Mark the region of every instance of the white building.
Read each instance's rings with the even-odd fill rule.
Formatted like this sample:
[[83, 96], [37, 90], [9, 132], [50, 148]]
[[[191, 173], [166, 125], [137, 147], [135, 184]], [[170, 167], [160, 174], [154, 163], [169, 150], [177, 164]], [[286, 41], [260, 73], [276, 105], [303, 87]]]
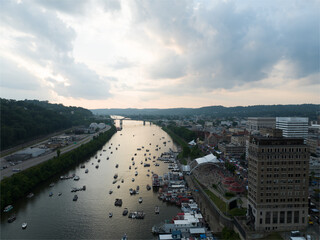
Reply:
[[277, 129], [281, 129], [283, 133], [283, 137], [293, 137], [302, 138], [306, 139], [308, 135], [308, 118], [298, 117], [277, 117], [276, 120], [276, 127]]

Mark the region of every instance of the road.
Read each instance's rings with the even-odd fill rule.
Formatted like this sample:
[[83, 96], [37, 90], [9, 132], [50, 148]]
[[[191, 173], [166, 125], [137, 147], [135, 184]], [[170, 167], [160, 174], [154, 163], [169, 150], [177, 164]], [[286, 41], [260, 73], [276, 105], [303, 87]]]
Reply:
[[[55, 151], [45, 155], [34, 158], [29, 159], [21, 163], [14, 166], [8, 166], [8, 168], [1, 170], [1, 181], [4, 177], [8, 177], [14, 174], [16, 172], [12, 172], [13, 169], [19, 169], [22, 171], [53, 158], [53, 157], [57, 155], [56, 151]], [[91, 134], [75, 144], [64, 147], [66, 148], [59, 149], [61, 150], [61, 154], [68, 152], [92, 140], [92, 138], [98, 134], [100, 133], [94, 133], [96, 134]], [[107, 125], [106, 128], [101, 130], [100, 132], [104, 132], [109, 130], [112, 127]]]

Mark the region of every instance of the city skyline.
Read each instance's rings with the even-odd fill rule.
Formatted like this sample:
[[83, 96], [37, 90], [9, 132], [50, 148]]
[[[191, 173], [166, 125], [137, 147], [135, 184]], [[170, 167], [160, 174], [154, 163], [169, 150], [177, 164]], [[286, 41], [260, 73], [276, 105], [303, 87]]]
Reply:
[[2, 30], [1, 47], [0, 87], [1, 97], [13, 99], [35, 99], [92, 109], [103, 108], [164, 108], [187, 107], [193, 108], [216, 105], [231, 106], [241, 106], [254, 105], [320, 103], [318, 93], [320, 91], [319, 74], [319, 1], [313, 1], [264, 1], [167, 1], [101, 1], [97, 0], [87, 1], [18, 1], [1, 1], [1, 21], [0, 26]]

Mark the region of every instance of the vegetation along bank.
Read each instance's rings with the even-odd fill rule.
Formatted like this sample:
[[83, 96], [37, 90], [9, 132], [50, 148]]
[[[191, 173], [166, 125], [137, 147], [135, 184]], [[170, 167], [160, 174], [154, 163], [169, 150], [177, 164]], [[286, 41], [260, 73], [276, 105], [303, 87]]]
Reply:
[[59, 173], [66, 170], [71, 167], [82, 162], [91, 157], [100, 149], [101, 149], [106, 142], [111, 139], [114, 133], [116, 133], [116, 128], [112, 125], [111, 129], [103, 133], [100, 133], [99, 136], [93, 138], [93, 140], [87, 143], [82, 145], [76, 149], [49, 160], [45, 162], [15, 174], [10, 177], [3, 179], [0, 184], [1, 204], [1, 209], [3, 209], [6, 205], [11, 204], [15, 201], [25, 196], [35, 187], [39, 184], [49, 179]]

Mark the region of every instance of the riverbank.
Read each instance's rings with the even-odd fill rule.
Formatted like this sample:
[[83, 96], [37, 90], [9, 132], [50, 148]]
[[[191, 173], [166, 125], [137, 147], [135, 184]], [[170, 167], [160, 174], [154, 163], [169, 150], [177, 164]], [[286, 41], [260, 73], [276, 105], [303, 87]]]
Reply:
[[54, 157], [47, 161], [23, 171], [15, 174], [10, 177], [3, 179], [0, 184], [1, 196], [1, 209], [26, 195], [35, 187], [42, 182], [63, 171], [75, 165], [80, 163], [95, 154], [113, 135], [116, 131], [115, 126], [112, 126], [110, 130], [100, 134], [92, 139], [93, 140], [71, 151], [61, 155], [58, 157]]

